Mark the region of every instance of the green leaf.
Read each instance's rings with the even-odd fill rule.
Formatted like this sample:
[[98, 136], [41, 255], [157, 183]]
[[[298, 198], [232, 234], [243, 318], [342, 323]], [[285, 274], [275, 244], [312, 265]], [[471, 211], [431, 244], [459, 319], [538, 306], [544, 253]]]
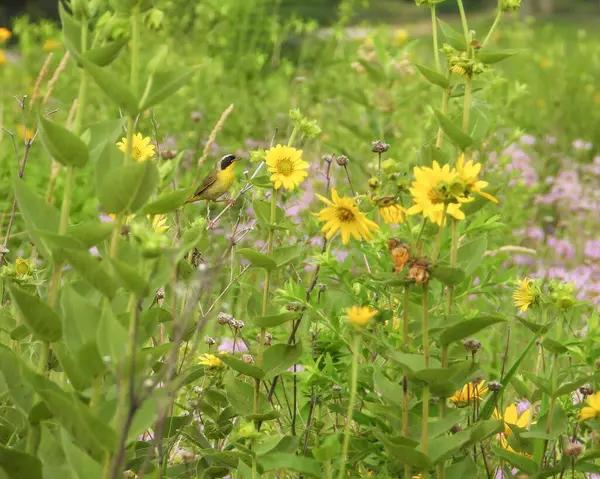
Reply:
[[198, 67], [187, 67], [164, 72], [159, 72], [154, 74], [149, 81], [149, 87], [147, 95], [143, 98], [139, 108], [140, 111], [144, 111], [153, 106], [161, 102], [175, 93], [188, 82], [193, 75], [197, 71]]
[[503, 316], [494, 314], [484, 315], [477, 316], [469, 320], [465, 320], [444, 329], [444, 330], [440, 336], [440, 339], [443, 344], [448, 344], [454, 341], [457, 341], [473, 335], [483, 329], [500, 322], [505, 322], [506, 320]]
[[277, 268], [281, 268], [291, 263], [302, 254], [305, 250], [305, 244], [298, 244], [290, 246], [278, 248], [273, 250], [272, 255], [272, 259], [277, 263]]
[[44, 147], [50, 155], [57, 161], [65, 166], [80, 167], [85, 166], [89, 160], [89, 154], [87, 146], [78, 136], [59, 124], [46, 120], [41, 114], [39, 120], [40, 128], [39, 137]]
[[302, 354], [302, 346], [300, 342], [292, 345], [282, 344], [277, 344], [266, 349], [263, 356], [263, 362], [261, 368], [264, 372], [263, 379], [267, 379], [275, 376], [285, 371], [290, 367], [297, 363]]
[[156, 398], [149, 398], [144, 402], [134, 415], [130, 429], [128, 433], [127, 442], [129, 443], [134, 441], [150, 427], [155, 422], [159, 405]]
[[143, 297], [148, 293], [149, 287], [147, 281], [139, 274], [137, 269], [115, 259], [111, 259], [110, 261], [123, 287], [132, 292], [139, 298]]
[[43, 475], [44, 479], [61, 479], [70, 478], [70, 472], [65, 455], [57, 439], [44, 425], [41, 425], [41, 437], [37, 455], [43, 463]]
[[118, 120], [110, 120], [93, 124], [88, 127], [81, 136], [81, 139], [87, 144], [90, 156], [90, 161], [95, 164], [107, 145], [110, 145], [112, 151], [116, 154], [118, 153], [122, 159], [123, 155], [119, 150], [115, 151], [115, 144], [123, 128], [121, 120], [117, 119]]
[[81, 224], [69, 226], [66, 236], [78, 241], [86, 248], [90, 248], [97, 245], [110, 236], [113, 230], [113, 226], [112, 222], [103, 223], [96, 221], [89, 221]]
[[487, 47], [478, 51], [476, 56], [478, 60], [485, 64], [492, 64], [497, 63], [503, 60], [523, 52], [523, 50], [515, 49], [495, 49]]
[[115, 317], [111, 309], [104, 309], [97, 332], [97, 343], [100, 354], [104, 357], [110, 358], [110, 365], [117, 369], [119, 363], [124, 359], [127, 353], [126, 346], [128, 343], [128, 335], [126, 330]]
[[444, 284], [448, 286], [453, 286], [458, 284], [462, 282], [465, 278], [465, 272], [460, 266], [447, 264], [448, 263], [437, 263], [430, 268], [430, 273], [432, 277], [438, 280]]
[[271, 328], [279, 326], [293, 320], [297, 319], [299, 315], [297, 312], [285, 312], [287, 313], [276, 314], [278, 315], [262, 316], [256, 317], [252, 322], [253, 325], [260, 328]]
[[466, 457], [454, 463], [446, 468], [446, 479], [477, 479], [478, 475], [477, 467], [471, 457]]
[[487, 238], [484, 234], [471, 241], [467, 242], [458, 249], [457, 254], [457, 259], [458, 263], [464, 265], [466, 277], [469, 277], [474, 273], [481, 263], [484, 257], [484, 255], [487, 249]]
[[424, 65], [416, 63], [413, 63], [414, 65], [427, 80], [431, 83], [441, 87], [445, 89], [448, 88], [449, 84], [447, 77], [429, 68]]
[[465, 36], [455, 30], [447, 24], [438, 18], [438, 23], [446, 40], [447, 43], [455, 49], [461, 51], [466, 51], [467, 47], [466, 43]]
[[91, 377], [86, 374], [81, 370], [80, 365], [70, 353], [62, 342], [53, 344], [53, 353], [55, 353], [65, 373], [74, 389], [78, 391], [84, 391], [90, 387], [91, 387]]
[[82, 30], [81, 23], [75, 20], [65, 9], [61, 1], [58, 5], [59, 15], [61, 20], [63, 37], [64, 44], [71, 53], [75, 55], [79, 54], [81, 50], [82, 40], [82, 35], [81, 37]]
[[0, 447], [0, 471], [4, 471], [9, 479], [43, 479], [42, 470], [42, 464], [38, 458], [29, 454], [12, 449]]
[[[236, 414], [247, 417], [253, 414], [254, 403], [253, 399], [254, 395], [254, 388], [252, 384], [241, 381], [232, 377], [226, 382], [225, 387], [228, 400]], [[261, 391], [261, 397], [259, 403], [259, 414], [271, 413], [272, 409], [265, 395]]]
[[263, 268], [268, 271], [276, 270], [277, 264], [271, 257], [261, 253], [253, 249], [249, 248], [242, 248], [235, 251], [240, 255], [245, 258], [254, 266], [258, 267]]
[[63, 430], [60, 435], [62, 447], [72, 474], [74, 479], [88, 479], [94, 477], [101, 477], [101, 468], [99, 464], [71, 441]]
[[470, 440], [470, 430], [462, 430], [450, 436], [441, 436], [429, 441], [429, 446], [427, 455], [433, 464], [436, 464], [449, 458], [454, 454], [465, 446]]
[[176, 210], [185, 204], [186, 200], [194, 193], [195, 188], [181, 189], [183, 190], [170, 191], [158, 197], [157, 199], [150, 202], [143, 207], [140, 213], [145, 215], [148, 214], [165, 214]]
[[444, 132], [455, 145], [463, 151], [473, 145], [474, 141], [468, 134], [464, 133], [460, 127], [459, 127], [451, 120], [439, 110], [435, 108], [434, 113], [440, 126]]
[[70, 249], [63, 249], [61, 254], [68, 264], [74, 268], [83, 280], [87, 282], [110, 299], [115, 295], [117, 288], [109, 274], [104, 270], [101, 263], [87, 252], [78, 251]]
[[9, 391], [10, 397], [14, 405], [18, 406], [23, 412], [28, 413], [34, 405], [35, 392], [26, 379], [24, 372], [28, 367], [25, 364], [12, 350], [2, 344], [0, 347], [0, 374], [2, 374]]
[[24, 322], [35, 337], [41, 341], [54, 342], [60, 340], [63, 332], [60, 318], [56, 312], [45, 303], [41, 301], [39, 297], [30, 294], [24, 291], [12, 283], [8, 288], [14, 303], [19, 311]]
[[515, 315], [515, 319], [532, 332], [537, 335], [541, 335], [546, 334], [550, 330], [552, 325], [543, 325], [532, 322], [520, 317]]
[[108, 172], [104, 177], [98, 191], [98, 196], [101, 203], [107, 213], [119, 214], [127, 212], [135, 212], [144, 205], [152, 193], [153, 193], [158, 181], [158, 171], [154, 163], [150, 161], [144, 161], [115, 168]]
[[28, 328], [25, 324], [20, 324], [20, 325], [13, 329], [10, 333], [10, 338], [16, 341], [19, 341], [24, 339], [30, 335], [31, 334]]
[[106, 68], [99, 67], [85, 57], [75, 54], [76, 58], [83, 66], [86, 71], [102, 91], [120, 108], [129, 116], [137, 116], [140, 112], [137, 99], [121, 77], [115, 74]]
[[78, 240], [68, 235], [63, 235], [53, 232], [41, 230], [35, 230], [35, 234], [44, 240], [49, 248], [51, 249], [55, 259], [60, 258], [62, 262], [64, 259], [61, 249], [85, 249], [85, 246]]
[[60, 298], [60, 305], [62, 313], [64, 334], [64, 339], [67, 346], [73, 352], [77, 351], [91, 340], [95, 340], [98, 326], [101, 316], [101, 310], [76, 291], [72, 286], [66, 286], [62, 288]]
[[520, 471], [534, 476], [539, 472], [539, 468], [536, 462], [532, 460], [521, 454], [516, 453], [500, 447], [492, 446], [493, 453], [499, 458], [503, 459], [514, 467], [515, 467]]
[[312, 449], [312, 453], [315, 459], [322, 463], [333, 460], [335, 458], [339, 455], [341, 448], [338, 434], [334, 434], [325, 437], [320, 443], [319, 447]]
[[276, 452], [262, 457], [259, 459], [259, 463], [266, 472], [276, 469], [283, 469], [295, 471], [311, 477], [321, 478], [323, 475], [319, 463], [313, 459], [308, 458], [303, 456], [299, 456], [291, 453]]
[[24, 221], [29, 236], [36, 247], [45, 258], [49, 258], [50, 254], [49, 250], [45, 242], [33, 232], [37, 230], [43, 230], [57, 233], [60, 221], [60, 214], [58, 210], [49, 204], [41, 197], [34, 193], [16, 173], [13, 175], [13, 187], [20, 212]]
[[[389, 359], [399, 364], [403, 369], [408, 374], [417, 372], [426, 369], [425, 361], [423, 356], [419, 354], [413, 354], [401, 353], [391, 349], [388, 353]], [[440, 363], [434, 358], [430, 358], [430, 367], [440, 367]]]
[[228, 366], [234, 370], [243, 374], [256, 378], [261, 379], [264, 377], [264, 373], [261, 369], [256, 366], [247, 363], [242, 360], [237, 358], [232, 355], [228, 354], [223, 354], [218, 357]]
[[549, 338], [545, 338], [542, 342], [542, 346], [547, 350], [555, 354], [559, 355], [568, 352], [568, 348], [559, 342], [556, 341]]
[[600, 373], [596, 373], [598, 374], [581, 377], [574, 381], [565, 383], [560, 386], [556, 390], [553, 395], [557, 397], [568, 394], [577, 389], [588, 382], [593, 384], [600, 379]]
[[403, 393], [401, 385], [393, 382], [386, 378], [384, 374], [380, 370], [376, 369], [373, 374], [373, 380], [375, 388], [378, 394], [380, 394], [386, 402], [394, 404], [398, 406], [402, 404]]
[[254, 186], [260, 188], [272, 188], [272, 183], [270, 180], [270, 175], [261, 175], [256, 177], [249, 180], [250, 183]]
[[122, 49], [129, 41], [128, 37], [124, 37], [113, 42], [108, 43], [102, 46], [87, 50], [83, 55], [84, 58], [101, 67], [107, 66], [115, 60]]
[[471, 437], [470, 439], [472, 443], [478, 443], [496, 434], [500, 433], [504, 431], [504, 422], [501, 420], [486, 420], [484, 421], [479, 421], [470, 429], [471, 433]]

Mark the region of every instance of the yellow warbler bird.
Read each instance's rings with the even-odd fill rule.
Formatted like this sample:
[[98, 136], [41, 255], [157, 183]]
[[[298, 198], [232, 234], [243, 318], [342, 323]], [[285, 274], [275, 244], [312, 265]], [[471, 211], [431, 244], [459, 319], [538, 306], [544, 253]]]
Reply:
[[236, 162], [240, 160], [234, 154], [229, 154], [222, 157], [217, 163], [216, 167], [205, 177], [196, 191], [185, 203], [192, 203], [200, 200], [215, 201], [219, 201], [218, 199], [230, 189], [233, 183], [235, 174], [234, 169]]

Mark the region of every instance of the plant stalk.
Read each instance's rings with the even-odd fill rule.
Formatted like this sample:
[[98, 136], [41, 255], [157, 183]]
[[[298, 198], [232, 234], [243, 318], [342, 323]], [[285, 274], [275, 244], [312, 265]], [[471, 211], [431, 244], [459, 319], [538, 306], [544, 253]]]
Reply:
[[[426, 455], [428, 454], [428, 428], [429, 406], [430, 393], [429, 386], [427, 384], [423, 387], [422, 396], [422, 412], [421, 435], [421, 452]], [[422, 319], [423, 353], [426, 368], [429, 368], [429, 345], [428, 322], [428, 283], [423, 283], [423, 317]], [[427, 479], [429, 472], [428, 470], [423, 470], [421, 477], [423, 479]]]

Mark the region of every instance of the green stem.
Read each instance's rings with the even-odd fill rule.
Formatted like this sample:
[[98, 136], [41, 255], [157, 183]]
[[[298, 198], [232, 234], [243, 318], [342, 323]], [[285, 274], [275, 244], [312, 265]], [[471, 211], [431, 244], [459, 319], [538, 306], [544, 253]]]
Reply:
[[[444, 90], [442, 102], [442, 114], [446, 115], [450, 96], [450, 86]], [[439, 126], [436, 141], [436, 148], [440, 148], [442, 143], [443, 137], [443, 129]], [[451, 76], [452, 72], [449, 69], [447, 77], [449, 83]]]
[[137, 98], [139, 86], [139, 54], [140, 40], [139, 7], [135, 6], [132, 12], [131, 19], [131, 32], [132, 36], [131, 43], [132, 48], [131, 67], [131, 78], [130, 76], [131, 89], [135, 97]]
[[354, 340], [352, 344], [352, 356], [351, 389], [347, 412], [347, 417], [344, 432], [341, 460], [341, 467], [338, 474], [338, 479], [342, 479], [344, 477], [346, 468], [347, 457], [349, 446], [351, 428], [354, 406], [356, 400], [357, 388], [358, 366], [358, 358], [361, 338], [359, 334], [355, 333]]
[[[402, 413], [403, 437], [409, 438], [408, 394], [408, 386], [407, 388], [408, 379], [406, 375], [404, 375], [402, 381], [403, 392], [402, 403]], [[405, 348], [409, 345], [410, 339], [409, 341], [408, 322], [409, 320], [408, 309], [410, 290], [407, 284], [404, 289], [403, 310], [403, 345]], [[404, 479], [411, 479], [411, 470], [409, 466], [405, 464], [404, 469]]]
[[499, 24], [502, 18], [502, 10], [499, 8], [496, 16], [494, 22], [491, 27], [482, 44], [482, 48], [483, 46], [484, 48], [490, 39], [493, 33]]
[[466, 80], [465, 89], [464, 101], [463, 112], [463, 117], [462, 128], [463, 132], [468, 134], [469, 121], [470, 117], [471, 96], [472, 90], [472, 79], [469, 75]]
[[[33, 455], [36, 453], [37, 446], [39, 441], [40, 433], [39, 425], [35, 425], [31, 424], [28, 431], [28, 435], [26, 443], [26, 453]], [[46, 372], [50, 349], [50, 343], [46, 341], [41, 343], [40, 355], [37, 369], [38, 373], [42, 375]]]
[[433, 38], [433, 45], [437, 71], [441, 73], [441, 66], [439, 50], [438, 41], [438, 34], [436, 12], [436, 8], [434, 2], [431, 5], [431, 15]]
[[461, 21], [465, 38], [466, 48], [468, 53], [470, 47], [469, 34], [469, 30], [466, 16], [464, 8], [463, 1], [461, 0], [457, 0], [459, 11], [460, 11]]
[[[426, 455], [428, 454], [428, 428], [429, 406], [430, 393], [428, 384], [423, 387], [422, 396], [422, 412], [421, 435], [421, 452]], [[429, 346], [428, 323], [428, 283], [423, 283], [423, 318], [422, 322], [423, 348], [423, 354], [426, 368], [429, 368]], [[423, 470], [421, 477], [422, 479], [426, 479], [429, 473], [428, 470]]]
[[436, 261], [441, 245], [442, 238], [444, 229], [446, 224], [446, 217], [448, 208], [448, 204], [444, 204], [441, 223], [439, 227], [433, 252], [432, 253], [431, 260], [432, 262]]

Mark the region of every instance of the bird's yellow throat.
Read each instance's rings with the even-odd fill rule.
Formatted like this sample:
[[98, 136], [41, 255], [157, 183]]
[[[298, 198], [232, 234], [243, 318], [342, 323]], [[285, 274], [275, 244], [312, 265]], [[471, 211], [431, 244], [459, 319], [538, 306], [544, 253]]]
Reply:
[[227, 189], [233, 184], [235, 174], [234, 170], [235, 162], [224, 169], [218, 172], [218, 181], [222, 183]]

